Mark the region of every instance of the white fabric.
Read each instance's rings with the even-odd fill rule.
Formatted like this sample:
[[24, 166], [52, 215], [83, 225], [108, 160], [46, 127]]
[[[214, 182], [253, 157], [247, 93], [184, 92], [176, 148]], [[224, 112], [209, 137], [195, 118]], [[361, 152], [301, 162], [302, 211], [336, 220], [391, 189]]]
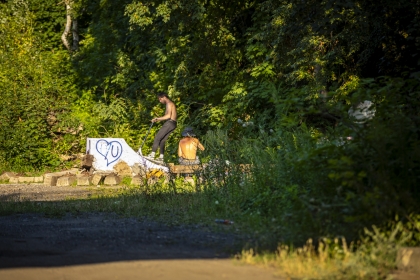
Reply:
[[366, 100], [356, 105], [356, 109], [350, 108], [348, 112], [349, 116], [355, 119], [357, 123], [362, 123], [373, 118], [375, 115], [376, 110], [375, 110], [373, 102], [369, 101], [370, 100]]
[[95, 170], [104, 171], [112, 171], [115, 164], [116, 164], [120, 161], [124, 161], [126, 163], [131, 167], [135, 165], [136, 163], [142, 166], [146, 169], [157, 169], [161, 170], [165, 172], [169, 172], [168, 168], [164, 166], [156, 164], [148, 160], [144, 157], [135, 152], [126, 142], [123, 138], [87, 138], [86, 152], [94, 156], [94, 160], [92, 165]]

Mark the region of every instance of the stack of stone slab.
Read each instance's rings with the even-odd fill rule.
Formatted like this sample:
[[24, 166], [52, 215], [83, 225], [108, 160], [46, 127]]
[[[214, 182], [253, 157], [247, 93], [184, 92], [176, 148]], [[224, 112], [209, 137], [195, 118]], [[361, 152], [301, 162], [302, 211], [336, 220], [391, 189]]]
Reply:
[[50, 186], [70, 186], [75, 185], [79, 186], [100, 185], [117, 185], [121, 183], [121, 178], [116, 174], [112, 172], [103, 172], [85, 173], [81, 173], [77, 170], [69, 170], [67, 171], [52, 173], [45, 174], [44, 184]]
[[[0, 175], [0, 181], [7, 181], [11, 184], [34, 183], [38, 183], [43, 184], [46, 186], [71, 186], [75, 185], [79, 186], [100, 185], [98, 184], [109, 185], [118, 185], [121, 181], [121, 177], [116, 174], [112, 172], [99, 172], [91, 174], [87, 173], [83, 174], [77, 169], [71, 169], [65, 171], [49, 173], [43, 174], [45, 175], [35, 177], [19, 176], [14, 173], [10, 172], [6, 172]], [[140, 183], [140, 176], [137, 176], [136, 180], [132, 180], [134, 185], [137, 181]]]
[[44, 181], [44, 177], [42, 176], [32, 176], [34, 177], [19, 176], [14, 173], [10, 172], [5, 172], [0, 176], [0, 180], [3, 181], [10, 181], [8, 182], [12, 184], [27, 183], [41, 183]]
[[[41, 176], [35, 177], [31, 177], [19, 176], [11, 172], [6, 172], [0, 176], [0, 181], [7, 181], [12, 184], [29, 183], [40, 183], [46, 186], [90, 186], [107, 185], [112, 186], [119, 185], [124, 177], [131, 177], [131, 185], [141, 185], [146, 180], [152, 182], [160, 177], [154, 175], [154, 170], [146, 170], [139, 165], [129, 166], [125, 162], [121, 161], [113, 167], [113, 171], [99, 171], [99, 170], [87, 172], [82, 168], [86, 172], [82, 172], [81, 169], [75, 168], [58, 172], [47, 173]], [[199, 165], [184, 166], [179, 165], [169, 164], [170, 168], [170, 173], [176, 175], [189, 173], [193, 174], [201, 171], [203, 166]], [[194, 185], [194, 180], [190, 177], [185, 180]], [[168, 175], [164, 177], [168, 180]]]
[[0, 181], [7, 181], [12, 184], [25, 183], [42, 183], [46, 186], [70, 186], [111, 185], [109, 186], [119, 185], [124, 177], [132, 177], [131, 184], [134, 185], [139, 185], [142, 183], [142, 179], [146, 176], [147, 171], [138, 164], [131, 167], [123, 161], [119, 161], [114, 167], [114, 171], [93, 171], [87, 172], [85, 167], [86, 163], [82, 164], [82, 170], [86, 170], [84, 172], [76, 168], [59, 172], [47, 173], [42, 176], [36, 177], [19, 176], [11, 172], [6, 172], [0, 176]]
[[67, 186], [72, 185], [75, 180], [75, 177], [78, 172], [78, 169], [72, 169], [68, 170], [59, 172], [49, 173], [44, 174], [44, 185], [49, 186]]

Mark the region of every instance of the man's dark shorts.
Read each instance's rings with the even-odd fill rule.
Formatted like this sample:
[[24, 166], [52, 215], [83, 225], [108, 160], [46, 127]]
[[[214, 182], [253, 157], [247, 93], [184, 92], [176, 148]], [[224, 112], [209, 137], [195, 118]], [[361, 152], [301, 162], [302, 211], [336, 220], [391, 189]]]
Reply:
[[178, 161], [180, 165], [193, 165], [200, 164], [200, 161], [197, 155], [196, 159], [193, 160], [185, 159], [181, 157], [179, 157]]

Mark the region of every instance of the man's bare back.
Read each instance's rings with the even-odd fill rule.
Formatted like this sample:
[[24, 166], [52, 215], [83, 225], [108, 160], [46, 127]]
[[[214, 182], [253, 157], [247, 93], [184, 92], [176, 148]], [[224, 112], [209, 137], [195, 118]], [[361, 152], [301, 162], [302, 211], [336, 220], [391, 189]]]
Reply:
[[191, 137], [186, 137], [182, 139], [181, 139], [179, 143], [178, 154], [179, 157], [184, 159], [191, 160], [196, 160], [197, 148], [203, 151], [205, 149], [204, 147], [197, 138]]

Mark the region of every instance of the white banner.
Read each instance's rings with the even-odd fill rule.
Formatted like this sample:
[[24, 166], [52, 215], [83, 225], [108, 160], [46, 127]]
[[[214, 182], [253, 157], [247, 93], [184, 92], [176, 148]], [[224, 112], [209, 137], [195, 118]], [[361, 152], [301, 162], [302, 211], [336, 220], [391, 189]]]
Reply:
[[135, 152], [126, 142], [123, 138], [87, 138], [86, 153], [90, 154], [94, 156], [94, 161], [92, 165], [95, 170], [104, 171], [112, 171], [115, 164], [116, 164], [120, 161], [124, 161], [126, 163], [131, 167], [135, 165], [136, 163], [142, 166], [146, 169], [157, 169], [161, 170], [165, 172], [169, 172], [168, 168], [164, 166], [158, 165], [148, 160], [144, 157]]

